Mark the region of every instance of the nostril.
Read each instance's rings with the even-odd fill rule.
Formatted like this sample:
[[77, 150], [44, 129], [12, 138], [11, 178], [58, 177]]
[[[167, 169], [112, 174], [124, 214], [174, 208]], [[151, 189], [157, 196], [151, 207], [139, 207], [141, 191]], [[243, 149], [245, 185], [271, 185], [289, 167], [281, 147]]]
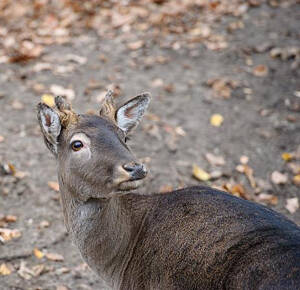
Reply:
[[144, 178], [147, 174], [147, 170], [145, 166], [142, 164], [134, 163], [131, 163], [123, 165], [123, 167], [129, 174], [130, 172], [131, 180], [135, 180]]
[[135, 163], [130, 163], [128, 164], [123, 165], [123, 167], [126, 171], [131, 172], [135, 171], [137, 166], [139, 165]]

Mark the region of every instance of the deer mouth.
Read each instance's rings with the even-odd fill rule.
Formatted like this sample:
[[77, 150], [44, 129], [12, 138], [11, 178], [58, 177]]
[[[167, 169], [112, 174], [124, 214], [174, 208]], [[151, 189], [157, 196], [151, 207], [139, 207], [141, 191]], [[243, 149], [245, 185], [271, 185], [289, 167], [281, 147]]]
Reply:
[[121, 191], [126, 191], [133, 190], [138, 188], [142, 185], [144, 181], [143, 179], [138, 179], [140, 180], [133, 180], [125, 181], [119, 184], [118, 189]]

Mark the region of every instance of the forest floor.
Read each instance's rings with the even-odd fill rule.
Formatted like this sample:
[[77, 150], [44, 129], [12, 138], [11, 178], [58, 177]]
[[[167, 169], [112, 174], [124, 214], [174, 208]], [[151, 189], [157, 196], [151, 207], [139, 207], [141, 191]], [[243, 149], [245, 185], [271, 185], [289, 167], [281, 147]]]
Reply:
[[36, 118], [36, 105], [44, 94], [65, 95], [81, 113], [91, 110], [96, 112], [107, 88], [114, 88], [120, 96], [120, 103], [144, 91], [152, 92], [152, 100], [149, 111], [129, 142], [136, 155], [145, 162], [151, 171], [142, 192], [164, 192], [185, 186], [201, 184], [218, 187], [240, 197], [262, 203], [284, 214], [300, 225], [300, 143], [299, 22], [295, 1], [153, 1], [145, 0], [117, 3], [106, 1], [92, 1], [84, 5], [77, 1], [21, 1], [2, 1], [0, 22], [0, 154], [0, 289], [104, 289], [101, 282], [86, 266], [66, 232], [59, 200], [55, 160], [43, 143]]

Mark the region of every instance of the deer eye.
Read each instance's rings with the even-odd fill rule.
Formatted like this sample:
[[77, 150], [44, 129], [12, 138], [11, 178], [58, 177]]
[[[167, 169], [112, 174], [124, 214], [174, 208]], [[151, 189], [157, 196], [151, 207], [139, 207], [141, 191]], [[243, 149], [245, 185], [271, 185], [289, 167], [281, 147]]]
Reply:
[[81, 141], [75, 140], [77, 141], [73, 141], [71, 144], [71, 147], [73, 151], [78, 151], [83, 147], [83, 143]]

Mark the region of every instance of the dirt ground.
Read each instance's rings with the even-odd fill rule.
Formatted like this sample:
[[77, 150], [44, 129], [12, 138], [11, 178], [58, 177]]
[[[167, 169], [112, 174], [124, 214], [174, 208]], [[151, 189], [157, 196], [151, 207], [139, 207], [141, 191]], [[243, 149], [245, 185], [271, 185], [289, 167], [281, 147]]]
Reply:
[[[300, 142], [299, 23], [297, 19], [297, 4], [293, 1], [253, 1], [246, 1], [248, 6], [237, 6], [237, 14], [218, 11], [216, 7], [193, 9], [186, 11], [187, 19], [182, 19], [174, 31], [150, 27], [145, 33], [143, 27], [137, 32], [124, 20], [103, 31], [95, 29], [96, 25], [89, 27], [71, 27], [66, 42], [62, 31], [60, 40], [43, 46], [43, 52], [29, 57], [24, 54], [5, 58], [5, 49], [10, 46], [9, 33], [15, 35], [10, 22], [5, 18], [1, 19], [0, 32], [4, 44], [1, 48], [0, 65], [0, 238], [0, 289], [104, 289], [101, 282], [85, 265], [66, 232], [58, 197], [55, 159], [45, 147], [37, 124], [35, 107], [43, 94], [56, 94], [58, 85], [67, 90], [59, 94], [66, 94], [77, 111], [98, 110], [101, 99], [106, 89], [112, 86], [120, 93], [120, 102], [143, 91], [151, 91], [152, 99], [149, 111], [129, 142], [136, 155], [147, 163], [150, 173], [145, 186], [139, 190], [146, 192], [165, 192], [174, 188], [198, 184], [206, 184], [219, 187], [241, 197], [261, 202], [287, 216], [300, 225], [300, 211], [297, 205], [299, 197]], [[138, 24], [146, 23], [169, 1], [152, 1], [149, 9], [155, 11]], [[201, 181], [193, 176], [193, 164], [211, 174], [207, 181]], [[183, 23], [196, 22], [198, 17], [207, 26], [180, 28]], [[223, 122], [214, 126], [211, 119], [214, 114], [222, 115]], [[25, 19], [29, 14], [22, 14], [19, 19]], [[30, 54], [37, 47], [29, 47]], [[219, 14], [217, 18], [211, 17], [213, 13]]]

